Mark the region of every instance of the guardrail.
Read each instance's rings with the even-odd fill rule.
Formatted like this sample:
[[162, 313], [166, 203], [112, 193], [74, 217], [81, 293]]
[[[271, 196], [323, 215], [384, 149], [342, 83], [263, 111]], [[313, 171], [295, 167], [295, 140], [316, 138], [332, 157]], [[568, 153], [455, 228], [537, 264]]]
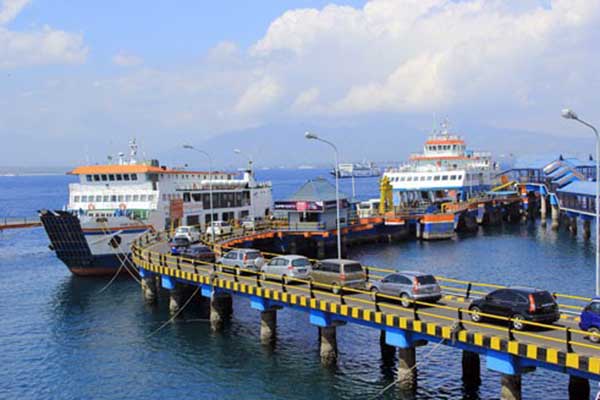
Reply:
[[[290, 277], [281, 281], [281, 291], [285, 293], [291, 288], [306, 293], [313, 299], [316, 293], [332, 299], [343, 305], [349, 300], [368, 306], [370, 310], [379, 311], [383, 307], [409, 314], [417, 322], [423, 315], [434, 319], [452, 323], [458, 323], [463, 330], [465, 326], [485, 328], [500, 333], [509, 341], [517, 340], [515, 336], [517, 330], [519, 335], [562, 345], [566, 353], [575, 353], [575, 348], [582, 348], [600, 351], [600, 345], [574, 339], [572, 335], [590, 336], [590, 332], [563, 326], [546, 324], [478, 312], [478, 314], [464, 307], [453, 307], [441, 304], [426, 302], [378, 293], [374, 294], [365, 289], [345, 287], [338, 294], [332, 293], [335, 286], [306, 279]], [[161, 234], [141, 238], [132, 245], [134, 260], [141, 266], [158, 265], [180, 271], [187, 270], [196, 273], [203, 272], [217, 278], [221, 276], [237, 282], [244, 281], [261, 288], [267, 279], [280, 279], [280, 275], [268, 274], [252, 269], [229, 266], [181, 257], [149, 250], [143, 247], [161, 239]], [[450, 278], [438, 277], [439, 280], [450, 284], [467, 285], [464, 295], [466, 299], [477, 292], [473, 287], [479, 287], [492, 289], [505, 287], [500, 285], [476, 283]], [[473, 321], [470, 317], [473, 313], [490, 320], [505, 322], [509, 326], [506, 327]], [[547, 332], [537, 333], [515, 329], [515, 321], [523, 326], [545, 329]], [[379, 272], [395, 272], [392, 270], [366, 266], [365, 271], [369, 280], [371, 274]], [[556, 293], [558, 298], [586, 301], [590, 298]], [[410, 303], [409, 308], [395, 305], [401, 300]], [[562, 337], [549, 336], [548, 332], [560, 332]], [[266, 252], [262, 254], [276, 256], [280, 254]], [[447, 314], [437, 314], [432, 310], [445, 312]], [[296, 284], [305, 284], [305, 288]], [[355, 295], [366, 295], [359, 298]], [[226, 269], [234, 271], [228, 273]]]
[[0, 218], [0, 230], [10, 228], [15, 228], [35, 226], [41, 225], [40, 217], [34, 216], [36, 217], [6, 217]]

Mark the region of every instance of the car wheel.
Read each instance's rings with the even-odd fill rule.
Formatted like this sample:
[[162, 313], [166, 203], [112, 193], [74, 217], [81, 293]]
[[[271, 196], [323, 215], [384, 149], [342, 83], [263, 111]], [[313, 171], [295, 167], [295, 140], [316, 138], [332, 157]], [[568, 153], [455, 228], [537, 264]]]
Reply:
[[482, 321], [481, 310], [479, 307], [475, 306], [474, 306], [470, 308], [471, 314], [470, 312], [470, 317], [472, 321], [478, 323]]
[[380, 291], [376, 288], [372, 288], [371, 291], [371, 297], [373, 301], [377, 301], [377, 296], [379, 292]]
[[401, 299], [400, 302], [403, 308], [408, 308], [410, 307], [412, 303], [411, 303], [409, 295], [405, 293], [402, 293], [400, 296]]
[[340, 294], [341, 290], [341, 289], [339, 285], [334, 283], [333, 285], [332, 283], [332, 290], [333, 294]]
[[595, 327], [592, 327], [588, 329], [588, 331], [590, 334], [588, 337], [589, 340], [594, 343], [600, 343], [600, 329], [599, 329]]
[[512, 325], [514, 330], [520, 331], [524, 329], [524, 318], [522, 315], [518, 314], [517, 314], [512, 317]]

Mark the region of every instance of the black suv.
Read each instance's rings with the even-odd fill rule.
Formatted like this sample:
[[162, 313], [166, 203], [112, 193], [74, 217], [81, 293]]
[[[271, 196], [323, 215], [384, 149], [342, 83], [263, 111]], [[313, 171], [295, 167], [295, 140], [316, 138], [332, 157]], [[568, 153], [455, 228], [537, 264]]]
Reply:
[[[550, 324], [558, 320], [560, 316], [558, 305], [552, 295], [547, 291], [530, 288], [518, 287], [512, 287], [495, 290], [491, 292], [484, 297], [473, 301], [469, 307], [471, 319], [475, 322], [479, 322], [483, 320], [481, 313], [495, 315], [508, 318], [512, 318], [512, 325], [515, 330], [520, 330], [524, 329], [525, 325], [522, 321], [530, 321], [540, 323]], [[491, 319], [497, 322], [503, 320], [497, 319]]]
[[180, 255], [184, 257], [209, 263], [214, 263], [216, 259], [215, 254], [209, 247], [202, 245], [191, 245], [184, 248], [180, 251]]

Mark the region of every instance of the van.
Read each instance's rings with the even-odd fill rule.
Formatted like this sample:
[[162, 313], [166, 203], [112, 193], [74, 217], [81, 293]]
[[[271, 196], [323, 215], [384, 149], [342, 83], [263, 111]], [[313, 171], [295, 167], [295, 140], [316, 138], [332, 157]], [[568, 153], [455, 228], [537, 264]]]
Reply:
[[339, 294], [345, 288], [365, 289], [366, 283], [366, 275], [361, 265], [358, 261], [343, 259], [326, 259], [318, 262], [311, 272], [310, 277], [317, 287], [322, 286], [331, 289], [334, 294]]

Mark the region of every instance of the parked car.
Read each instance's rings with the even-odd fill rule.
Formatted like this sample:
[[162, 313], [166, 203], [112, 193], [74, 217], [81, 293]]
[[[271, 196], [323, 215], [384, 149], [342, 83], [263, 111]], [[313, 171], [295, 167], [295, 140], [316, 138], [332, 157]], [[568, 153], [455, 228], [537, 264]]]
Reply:
[[206, 234], [209, 235], [221, 236], [229, 234], [231, 234], [233, 230], [232, 226], [227, 222], [223, 221], [214, 221], [207, 227]]
[[255, 230], [256, 228], [256, 221], [252, 218], [246, 218], [241, 221], [241, 227], [245, 230]]
[[400, 302], [403, 307], [410, 307], [413, 303], [409, 300], [414, 300], [428, 302], [437, 302], [441, 297], [441, 289], [437, 281], [433, 275], [415, 271], [403, 271], [387, 275], [383, 279], [371, 282], [370, 290], [374, 301], [377, 293], [400, 297]]
[[208, 247], [204, 245], [192, 245], [182, 249], [179, 254], [184, 257], [196, 260], [210, 263], [214, 263], [216, 260], [215, 253]]
[[[512, 318], [512, 327], [516, 330], [523, 330], [526, 325], [523, 321], [530, 321], [538, 323], [550, 324], [558, 320], [560, 316], [558, 305], [553, 297], [548, 291], [530, 288], [518, 287], [510, 287], [496, 290], [479, 299], [474, 300], [469, 307], [471, 319], [475, 322], [479, 322], [483, 320], [481, 313], [490, 314], [508, 318]], [[497, 322], [501, 320], [492, 319]]]
[[579, 325], [580, 329], [590, 332], [588, 339], [594, 343], [600, 343], [600, 297], [594, 297], [591, 302], [585, 307], [580, 316], [580, 321]]
[[230, 251], [216, 261], [220, 264], [219, 270], [231, 272], [235, 271], [235, 267], [238, 267], [242, 269], [251, 270], [259, 272], [264, 263], [264, 259], [259, 250], [253, 249], [238, 249]]
[[366, 275], [361, 265], [358, 261], [343, 259], [328, 259], [319, 261], [314, 267], [309, 277], [318, 285], [320, 283], [330, 285], [334, 294], [338, 294], [345, 288], [350, 288], [365, 289], [366, 281]]
[[191, 244], [188, 238], [186, 237], [181, 236], [179, 237], [174, 237], [171, 241], [171, 254], [174, 255], [180, 255], [183, 250]]
[[193, 226], [181, 226], [176, 229], [175, 233], [174, 238], [186, 238], [190, 243], [194, 243], [200, 241], [201, 232], [197, 227]]
[[265, 279], [269, 279], [274, 278], [273, 275], [285, 282], [289, 276], [290, 277], [300, 279], [308, 279], [312, 270], [312, 265], [308, 258], [298, 255], [287, 255], [283, 256], [279, 256], [272, 259], [266, 264], [262, 266], [261, 270], [265, 275]]

